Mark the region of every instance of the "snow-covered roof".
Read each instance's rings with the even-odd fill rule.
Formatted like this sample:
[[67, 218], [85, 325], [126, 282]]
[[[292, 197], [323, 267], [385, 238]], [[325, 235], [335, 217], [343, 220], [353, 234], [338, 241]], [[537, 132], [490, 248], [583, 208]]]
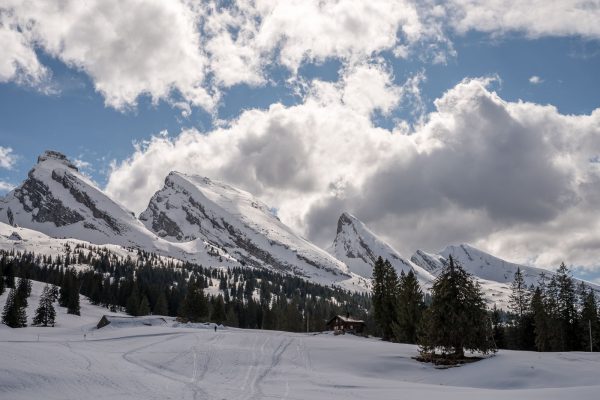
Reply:
[[345, 322], [350, 323], [365, 323], [363, 322], [365, 321], [339, 315], [334, 316], [329, 322], [333, 321], [336, 318], [338, 318]]

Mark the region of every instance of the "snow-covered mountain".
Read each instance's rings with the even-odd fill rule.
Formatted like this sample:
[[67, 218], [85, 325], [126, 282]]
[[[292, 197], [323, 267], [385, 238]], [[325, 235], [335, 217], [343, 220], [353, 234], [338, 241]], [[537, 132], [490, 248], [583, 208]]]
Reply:
[[205, 177], [191, 176], [172, 171], [166, 178], [164, 187], [153, 196], [146, 210], [139, 217], [146, 227], [165, 239], [174, 242], [182, 242], [201, 239], [223, 250], [245, 265], [260, 267], [267, 267], [302, 276], [318, 281], [335, 281], [351, 278], [347, 266], [318, 247], [299, 236], [280, 221], [270, 208], [247, 192]]
[[362, 222], [354, 216], [345, 211], [338, 219], [337, 232], [333, 243], [328, 250], [335, 257], [346, 264], [350, 271], [367, 278], [372, 277], [373, 266], [378, 257], [388, 260], [396, 270], [399, 275], [402, 272], [407, 273], [411, 270], [415, 273], [420, 282], [426, 285], [430, 283], [435, 277], [419, 266], [404, 258], [393, 248], [374, 233]]
[[9, 193], [4, 199], [0, 199], [0, 221], [10, 224], [39, 231], [56, 238], [75, 238], [99, 244], [111, 243], [126, 246], [143, 244], [156, 240], [156, 236], [152, 234], [138, 221], [132, 213], [109, 198], [77, 169], [62, 153], [47, 151], [38, 158], [37, 164], [28, 174], [28, 178], [18, 187]]
[[[489, 301], [498, 303], [498, 306], [504, 306], [510, 292], [510, 285], [514, 279], [514, 275], [519, 268], [527, 285], [537, 285], [542, 273], [549, 279], [554, 275], [552, 271], [506, 261], [467, 244], [446, 246], [439, 254], [432, 254], [419, 250], [411, 257], [411, 261], [434, 275], [438, 275], [446, 263], [450, 255], [462, 265], [464, 269], [475, 277], [481, 285]], [[587, 286], [596, 290], [600, 290], [600, 286], [589, 282], [585, 282]], [[581, 282], [577, 278], [576, 283]]]
[[[204, 243], [171, 243], [159, 237], [144, 226], [133, 213], [111, 199], [91, 181], [78, 171], [77, 167], [62, 154], [54, 151], [47, 151], [39, 157], [36, 165], [29, 171], [27, 179], [19, 186], [0, 199], [0, 222], [13, 226], [22, 227], [42, 233], [52, 238], [72, 238], [99, 245], [113, 244], [126, 248], [136, 248], [176, 258], [201, 263], [214, 262], [218, 255], [208, 251], [211, 247]], [[219, 258], [227, 265], [228, 258]]]

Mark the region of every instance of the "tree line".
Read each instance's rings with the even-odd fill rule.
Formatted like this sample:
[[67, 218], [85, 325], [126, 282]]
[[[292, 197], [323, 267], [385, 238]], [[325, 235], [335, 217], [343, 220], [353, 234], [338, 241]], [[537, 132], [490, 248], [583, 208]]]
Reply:
[[600, 347], [600, 316], [598, 310], [598, 300], [595, 291], [582, 282], [577, 286], [569, 270], [563, 262], [550, 278], [544, 274], [540, 275], [536, 285], [527, 285], [520, 269], [516, 271], [511, 287], [508, 312], [503, 313], [494, 308], [492, 314], [494, 329], [494, 335], [499, 347], [510, 349], [549, 351], [598, 351]]
[[147, 254], [140, 253], [138, 260], [117, 258], [105, 253], [99, 256], [89, 257], [81, 252], [75, 255], [59, 257], [40, 256], [30, 253], [0, 252], [0, 272], [4, 277], [3, 282], [17, 276], [44, 282], [59, 288], [58, 303], [73, 314], [79, 314], [79, 294], [87, 296], [92, 304], [102, 306], [112, 311], [123, 311], [135, 316], [152, 314], [177, 317], [184, 322], [214, 322], [236, 327], [271, 329], [291, 331], [324, 331], [327, 320], [334, 315], [348, 312], [369, 321], [368, 311], [371, 306], [370, 296], [333, 287], [318, 285], [299, 278], [261, 269], [239, 268], [213, 268], [187, 263], [162, 264]]
[[377, 333], [385, 340], [419, 344], [421, 356], [427, 359], [464, 359], [465, 350], [486, 353], [495, 352], [498, 348], [524, 350], [551, 351], [598, 351], [600, 343], [600, 320], [596, 292], [582, 283], [577, 286], [564, 262], [550, 278], [542, 274], [536, 286], [527, 285], [520, 269], [515, 273], [507, 310], [500, 310], [494, 305], [492, 309], [488, 309], [481, 289], [475, 279], [469, 274], [450, 256], [443, 269], [433, 283], [429, 296], [424, 294], [413, 272], [397, 274], [389, 261], [379, 258], [374, 265], [373, 276], [373, 296], [372, 300]]

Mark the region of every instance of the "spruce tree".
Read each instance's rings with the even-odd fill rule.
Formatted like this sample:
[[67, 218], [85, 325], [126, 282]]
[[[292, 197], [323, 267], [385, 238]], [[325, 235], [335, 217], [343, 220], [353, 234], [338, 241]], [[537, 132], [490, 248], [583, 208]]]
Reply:
[[75, 271], [71, 270], [65, 275], [69, 275], [68, 283], [67, 308], [67, 313], [74, 315], [80, 315], [80, 308], [79, 287], [80, 287]]
[[558, 317], [561, 329], [560, 335], [561, 351], [568, 351], [577, 349], [579, 342], [579, 336], [576, 306], [576, 297], [574, 283], [569, 270], [563, 262], [557, 271], [556, 277], [556, 281], [558, 289], [557, 307]]
[[598, 307], [594, 291], [591, 289], [583, 294], [581, 311], [581, 315], [579, 319], [580, 323], [580, 331], [583, 332], [582, 337], [582, 343], [581, 350], [586, 351], [590, 351], [590, 347], [594, 351], [599, 351], [600, 341], [600, 321], [598, 313]]
[[432, 301], [424, 316], [423, 333], [419, 340], [422, 355], [427, 358], [433, 357], [437, 349], [441, 350], [444, 356], [455, 359], [460, 359], [464, 357], [464, 350], [477, 351], [486, 354], [496, 350], [493, 341], [491, 326], [480, 287], [466, 271], [450, 256], [447, 264], [435, 281], [432, 287]]
[[383, 340], [390, 340], [393, 336], [393, 324], [397, 322], [397, 298], [399, 281], [396, 273], [390, 262], [379, 257], [374, 265], [373, 276], [373, 286], [372, 290], [374, 314], [375, 321], [381, 330]]
[[511, 293], [509, 299], [509, 308], [515, 317], [514, 320], [513, 338], [514, 346], [519, 349], [524, 349], [528, 340], [527, 329], [530, 324], [528, 319], [530, 300], [530, 292], [525, 282], [520, 268], [517, 267], [511, 287]]
[[534, 326], [535, 342], [535, 346], [537, 350], [542, 352], [550, 350], [551, 344], [550, 319], [546, 307], [546, 302], [543, 287], [538, 286], [533, 293], [531, 300], [531, 308]]
[[218, 324], [222, 324], [226, 319], [225, 308], [223, 297], [220, 295], [215, 299], [214, 303], [211, 318], [212, 322], [214, 322]]
[[54, 326], [55, 322], [56, 313], [53, 304], [53, 295], [52, 290], [47, 283], [41, 295], [39, 305], [36, 311], [33, 321], [33, 325]]
[[140, 299], [139, 289], [136, 283], [135, 285], [134, 283], [131, 293], [127, 299], [126, 308], [126, 312], [131, 315], [133, 316], [137, 316], [139, 315], [138, 311], [140, 304], [141, 300]]
[[25, 327], [27, 324], [26, 310], [21, 303], [21, 300], [18, 295], [16, 289], [11, 289], [9, 293], [3, 310], [2, 319], [2, 323], [12, 328], [16, 328]]
[[147, 296], [143, 295], [137, 311], [137, 315], [142, 316], [149, 315], [150, 313], [150, 309], [149, 302]]
[[27, 300], [31, 293], [31, 281], [27, 279], [23, 278], [19, 278], [16, 288], [16, 295], [19, 299], [19, 303], [22, 307], [26, 309], [28, 305], [28, 300]]
[[160, 315], [165, 316], [169, 314], [167, 301], [164, 290], [163, 292], [162, 290], [158, 297], [154, 307], [153, 314], [156, 315]]
[[420, 323], [424, 307], [423, 297], [423, 293], [414, 272], [411, 269], [406, 275], [402, 272], [398, 289], [396, 316], [397, 314], [397, 321], [392, 324], [394, 336], [396, 341], [408, 343], [416, 343], [417, 337], [417, 329]]
[[192, 277], [188, 284], [187, 292], [184, 298], [179, 315], [181, 319], [187, 322], [201, 322], [207, 318], [209, 313], [207, 300], [203, 293], [202, 284], [203, 283]]

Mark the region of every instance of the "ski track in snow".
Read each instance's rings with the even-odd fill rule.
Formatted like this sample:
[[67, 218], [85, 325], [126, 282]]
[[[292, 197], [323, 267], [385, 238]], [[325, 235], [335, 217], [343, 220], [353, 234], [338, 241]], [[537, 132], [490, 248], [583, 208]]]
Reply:
[[[599, 391], [600, 353], [543, 353], [512, 351], [500, 351], [497, 356], [458, 368], [440, 370], [412, 359], [417, 353], [417, 346], [389, 343], [357, 337], [226, 328], [214, 332], [212, 326], [108, 326], [97, 331], [94, 326], [106, 310], [92, 305], [82, 298], [81, 317], [67, 315], [62, 307], [57, 308], [57, 326], [53, 328], [30, 327], [14, 330], [0, 324], [0, 400], [45, 399], [55, 400], [86, 399], [136, 400], [149, 399], [213, 400], [302, 399], [422, 399], [444, 398], [448, 400], [512, 399], [545, 400], [566, 399], [597, 400]], [[44, 285], [34, 283], [28, 311], [31, 318]], [[0, 305], [4, 304], [6, 293], [0, 296]]]

